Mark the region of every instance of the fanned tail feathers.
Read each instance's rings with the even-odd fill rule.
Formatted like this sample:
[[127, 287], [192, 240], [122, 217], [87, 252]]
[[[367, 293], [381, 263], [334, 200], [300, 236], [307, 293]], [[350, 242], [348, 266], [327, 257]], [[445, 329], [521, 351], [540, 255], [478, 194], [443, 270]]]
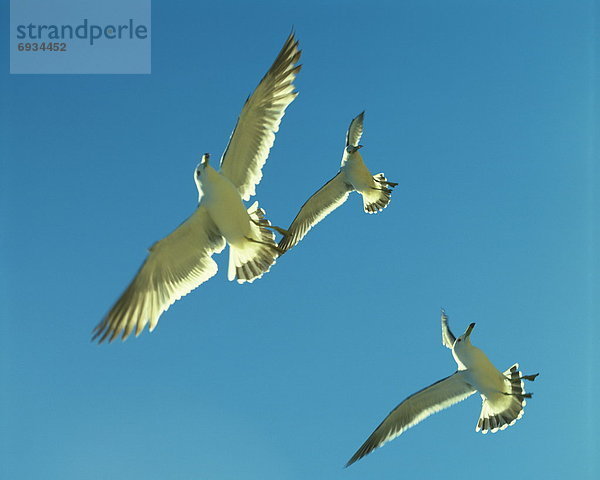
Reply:
[[392, 183], [387, 180], [383, 173], [378, 174], [373, 176], [375, 187], [371, 189], [368, 193], [363, 192], [363, 203], [365, 212], [371, 214], [377, 213], [385, 209], [390, 202], [392, 190], [397, 184]]
[[489, 401], [484, 398], [480, 415], [477, 425], [476, 431], [481, 431], [484, 435], [490, 431], [494, 433], [499, 430], [503, 430], [512, 425], [523, 416], [526, 403], [526, 399], [532, 395], [525, 392], [524, 383], [522, 379], [522, 373], [518, 370], [519, 366], [517, 363], [504, 372], [509, 388], [508, 392], [504, 393], [507, 402], [504, 402], [503, 408], [499, 412], [497, 408], [493, 408]]
[[271, 225], [269, 221], [265, 218], [265, 211], [258, 207], [258, 202], [255, 202], [248, 210], [251, 219], [259, 225], [251, 223], [251, 232], [250, 237], [256, 241], [247, 240], [236, 245], [230, 245], [230, 251], [228, 273], [228, 278], [231, 282], [235, 277], [238, 283], [251, 282], [260, 277], [265, 273], [269, 271], [271, 266], [274, 264], [279, 253], [274, 234], [271, 230], [265, 227]]

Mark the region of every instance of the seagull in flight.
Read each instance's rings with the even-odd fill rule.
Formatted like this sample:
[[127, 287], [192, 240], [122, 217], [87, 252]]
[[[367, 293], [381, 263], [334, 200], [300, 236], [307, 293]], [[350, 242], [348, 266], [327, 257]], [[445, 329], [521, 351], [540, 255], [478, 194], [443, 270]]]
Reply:
[[524, 375], [518, 370], [519, 366], [515, 364], [502, 373], [495, 368], [483, 351], [472, 345], [470, 338], [475, 323], [471, 323], [463, 334], [457, 338], [452, 333], [448, 325], [448, 318], [443, 309], [441, 313], [442, 339], [443, 345], [452, 350], [452, 354], [458, 366], [458, 370], [453, 374], [408, 397], [389, 414], [346, 464], [347, 467], [387, 442], [401, 435], [404, 431], [420, 422], [432, 414], [451, 406], [478, 392], [482, 398], [482, 407], [476, 430], [484, 434], [506, 429], [522, 417], [527, 398], [531, 398], [532, 394], [525, 392], [523, 380], [533, 381], [539, 374]]
[[392, 188], [398, 185], [397, 183], [389, 182], [382, 172], [373, 176], [366, 166], [359, 151], [363, 146], [359, 144], [363, 131], [364, 111], [351, 121], [349, 128], [346, 134], [346, 143], [341, 162], [339, 173], [308, 199], [299, 212], [279, 244], [280, 248], [286, 251], [292, 248], [307, 234], [310, 229], [322, 220], [329, 214], [344, 203], [352, 191], [357, 191], [362, 195], [364, 211], [370, 214], [377, 213], [385, 208], [391, 200]]
[[285, 235], [285, 230], [271, 225], [257, 201], [247, 210], [243, 202], [255, 194], [255, 188], [262, 178], [262, 169], [268, 156], [286, 108], [297, 96], [293, 82], [301, 67], [298, 63], [301, 53], [292, 31], [270, 69], [250, 97], [246, 100], [217, 170], [210, 163], [210, 154], [204, 154], [193, 175], [199, 194], [199, 204], [193, 214], [168, 236], [157, 242], [149, 250], [149, 255], [130, 284], [105, 317], [94, 329], [92, 341], [114, 340], [120, 333], [123, 341], [133, 332], [138, 336], [148, 324], [150, 332], [155, 328], [160, 316], [176, 301], [216, 274], [218, 266], [210, 256], [220, 252], [229, 244], [228, 280], [237, 279], [238, 283], [251, 282], [266, 273], [282, 251], [277, 245], [271, 228]]

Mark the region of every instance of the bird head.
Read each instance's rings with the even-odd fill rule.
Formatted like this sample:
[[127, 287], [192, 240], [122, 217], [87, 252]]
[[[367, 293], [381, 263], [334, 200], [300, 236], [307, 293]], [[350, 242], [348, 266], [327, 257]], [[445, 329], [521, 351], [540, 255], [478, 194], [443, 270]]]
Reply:
[[346, 150], [348, 154], [352, 154], [358, 151], [359, 149], [363, 148], [363, 145], [359, 145], [355, 146], [351, 145], [346, 146]]
[[201, 161], [199, 165], [200, 166], [203, 168], [204, 168], [209, 165], [210, 154], [208, 153], [206, 153], [202, 155], [202, 157]]
[[474, 327], [475, 327], [475, 323], [471, 323], [467, 328], [465, 332], [455, 340], [454, 347], [452, 348], [457, 349], [459, 349], [464, 345], [470, 344], [470, 336]]
[[203, 178], [205, 175], [206, 168], [209, 166], [209, 162], [210, 154], [206, 152], [202, 157], [201, 161], [196, 167], [194, 173], [194, 179], [198, 190], [199, 196], [199, 203], [203, 195], [203, 191], [202, 186], [205, 181]]
[[209, 153], [205, 153], [202, 157], [201, 161], [197, 166], [195, 170], [195, 178], [199, 179], [201, 176], [206, 167], [209, 165], [209, 161], [210, 155]]

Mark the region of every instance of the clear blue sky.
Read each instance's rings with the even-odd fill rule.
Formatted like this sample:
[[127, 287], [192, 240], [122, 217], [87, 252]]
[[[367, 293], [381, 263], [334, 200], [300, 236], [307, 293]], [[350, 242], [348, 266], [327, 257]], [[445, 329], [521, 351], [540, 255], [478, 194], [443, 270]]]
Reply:
[[[598, 5], [591, 1], [546, 1], [232, 2], [154, 2], [152, 13], [152, 75], [8, 75], [8, 34], [3, 34], [0, 169], [0, 477], [14, 479], [271, 479], [462, 478], [598, 478], [598, 376], [590, 366], [598, 366], [598, 134], [597, 87]], [[300, 94], [285, 115], [256, 197], [274, 224], [288, 225], [305, 199], [337, 172], [348, 122], [365, 108], [364, 158], [372, 169], [399, 183], [389, 208], [377, 216], [365, 215], [356, 193], [258, 281], [241, 286], [226, 280], [227, 254], [218, 255], [219, 274], [164, 313], [154, 333], [107, 345], [90, 344], [90, 333], [134, 275], [151, 244], [170, 232], [195, 209], [197, 197], [192, 173], [203, 152], [221, 155], [243, 102], [270, 65], [293, 25], [300, 41], [304, 67], [296, 82]], [[342, 466], [389, 411], [406, 396], [455, 371], [455, 362], [440, 342], [439, 307], [446, 307], [455, 334], [477, 321], [472, 339], [501, 370], [518, 361], [525, 373], [541, 372], [523, 418], [504, 432], [484, 436], [474, 431], [480, 408], [478, 396], [434, 416], [346, 470]], [[8, 27], [8, 1], [0, 7], [3, 33]]]

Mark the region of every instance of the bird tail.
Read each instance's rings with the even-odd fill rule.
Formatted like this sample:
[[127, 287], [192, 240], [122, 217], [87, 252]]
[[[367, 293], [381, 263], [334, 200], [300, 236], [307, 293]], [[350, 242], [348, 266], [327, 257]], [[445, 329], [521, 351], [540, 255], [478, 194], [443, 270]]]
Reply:
[[[487, 398], [483, 397], [483, 403], [479, 419], [477, 424], [476, 431], [481, 431], [484, 435], [490, 431], [494, 433], [499, 430], [503, 430], [512, 425], [523, 416], [526, 403], [526, 398], [531, 398], [531, 393], [526, 393], [525, 390], [522, 373], [518, 370], [519, 366], [517, 362], [503, 373], [505, 380], [505, 390], [499, 393], [494, 397]], [[528, 376], [528, 380], [532, 380], [538, 375]]]
[[371, 214], [380, 212], [390, 203], [392, 190], [397, 184], [388, 181], [382, 172], [373, 176], [373, 186], [367, 191], [361, 192], [363, 197], [364, 212]]
[[251, 282], [270, 270], [280, 252], [275, 241], [275, 236], [273, 232], [266, 227], [272, 225], [265, 217], [264, 209], [258, 208], [258, 202], [255, 202], [248, 210], [251, 220], [251, 226], [250, 235], [242, 241], [235, 244], [230, 244], [230, 249], [228, 275], [229, 280], [237, 279], [237, 283]]

